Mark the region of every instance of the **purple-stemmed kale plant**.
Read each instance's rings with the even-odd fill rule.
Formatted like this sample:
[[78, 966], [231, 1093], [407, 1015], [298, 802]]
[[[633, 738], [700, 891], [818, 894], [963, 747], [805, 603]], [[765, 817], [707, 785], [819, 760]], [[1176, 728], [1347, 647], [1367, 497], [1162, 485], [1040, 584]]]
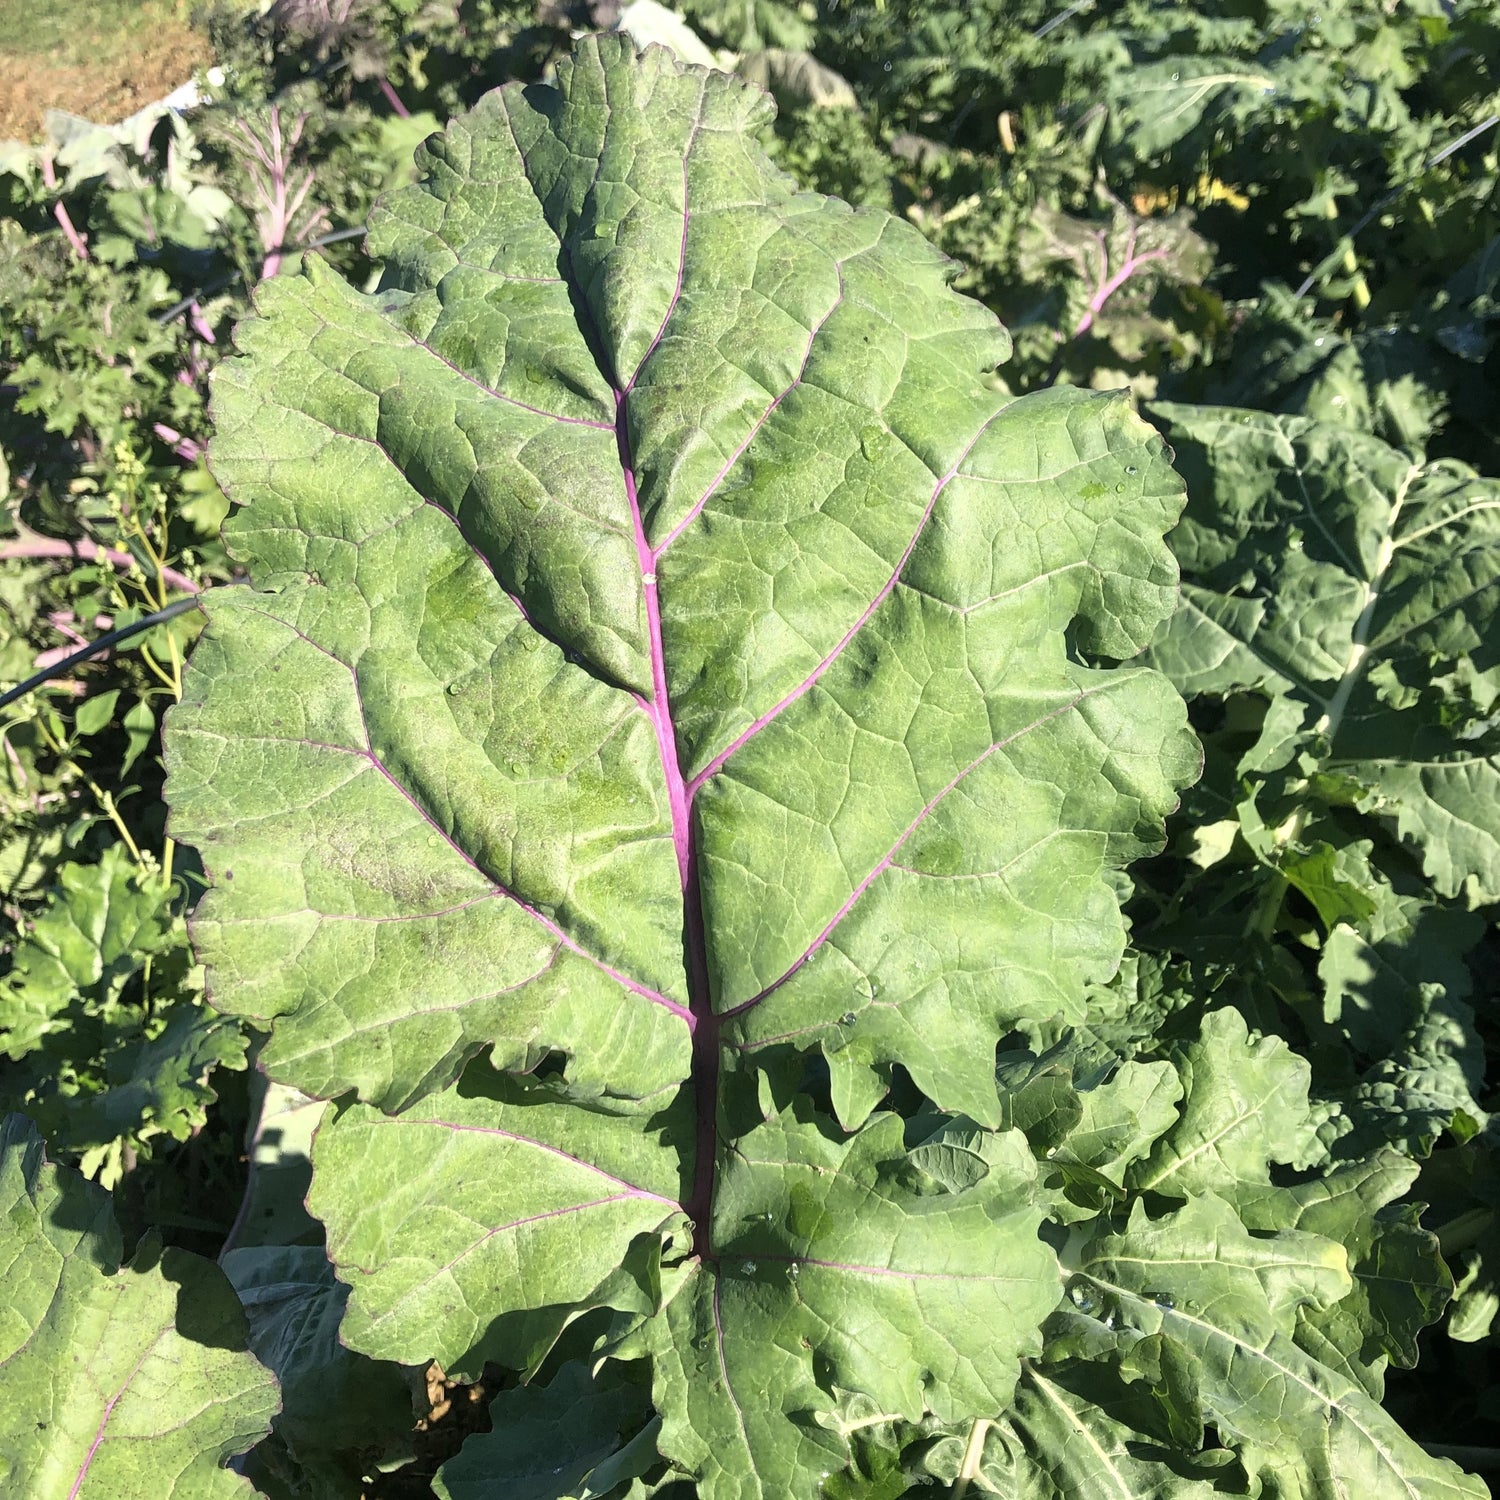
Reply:
[[[1411, 1180], [1404, 1167], [1342, 1185], [1333, 1239], [1312, 1193], [1272, 1183], [1272, 1165], [1318, 1161], [1305, 1066], [1223, 1010], [1172, 1060], [1100, 1064], [1096, 1048], [1038, 1060], [1012, 1034], [1078, 1024], [1122, 957], [1121, 869], [1160, 844], [1162, 822], [1200, 762], [1179, 696], [1156, 672], [1129, 665], [1175, 607], [1178, 571], [1163, 541], [1184, 500], [1162, 443], [1120, 395], [1061, 389], [1011, 401], [987, 377], [1010, 347], [992, 315], [949, 289], [952, 268], [902, 220], [794, 189], [756, 144], [770, 105], [744, 82], [611, 37], [586, 39], [550, 86], [498, 90], [424, 148], [421, 184], [389, 197], [370, 229], [384, 280], [364, 294], [321, 267], [264, 285], [215, 384], [213, 465], [237, 509], [225, 533], [250, 582], [216, 590], [167, 743], [175, 835], [199, 848], [212, 882], [193, 925], [214, 1005], [269, 1033], [259, 1061], [274, 1080], [334, 1101], [315, 1145], [310, 1203], [348, 1300], [340, 1337], [364, 1355], [474, 1376], [490, 1361], [520, 1373], [495, 1406], [496, 1427], [444, 1471], [444, 1495], [644, 1495], [693, 1484], [706, 1500], [876, 1493], [873, 1466], [921, 1462], [928, 1482], [1009, 1464], [1014, 1493], [1106, 1493], [1092, 1454], [1161, 1494], [1198, 1495], [1266, 1473], [1424, 1497], [1480, 1493], [1406, 1439], [1338, 1360], [1336, 1309], [1360, 1294], [1343, 1244], [1375, 1245], [1374, 1213]], [[1127, 1451], [1129, 1393], [1168, 1392], [1162, 1458]], [[1293, 1341], [1304, 1314], [1328, 1314], [1316, 1348]]]

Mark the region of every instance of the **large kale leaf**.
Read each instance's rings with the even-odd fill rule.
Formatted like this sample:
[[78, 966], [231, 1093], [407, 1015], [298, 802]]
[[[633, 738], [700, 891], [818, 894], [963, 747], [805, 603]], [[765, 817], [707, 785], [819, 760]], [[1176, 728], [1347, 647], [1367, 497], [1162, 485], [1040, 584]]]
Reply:
[[[364, 294], [322, 270], [266, 285], [215, 385], [215, 468], [237, 508], [226, 536], [251, 581], [207, 596], [209, 622], [167, 737], [175, 834], [199, 848], [213, 883], [193, 922], [213, 1004], [270, 1032], [260, 1062], [276, 1080], [340, 1102], [319, 1130], [310, 1199], [349, 1297], [341, 1337], [372, 1357], [474, 1373], [491, 1359], [530, 1374], [572, 1352], [650, 1370], [659, 1458], [708, 1497], [809, 1496], [852, 1459], [864, 1421], [959, 1426], [1004, 1410], [1064, 1286], [1055, 1248], [1038, 1234], [1054, 1191], [996, 1078], [996, 1043], [1015, 1028], [1084, 1020], [1087, 986], [1108, 981], [1125, 947], [1114, 871], [1159, 845], [1162, 821], [1200, 761], [1179, 697], [1155, 671], [1118, 664], [1146, 647], [1176, 601], [1176, 567], [1163, 541], [1183, 502], [1161, 442], [1120, 396], [1061, 390], [1009, 401], [985, 378], [1009, 346], [990, 314], [949, 290], [952, 268], [902, 221], [794, 190], [754, 144], [769, 105], [742, 81], [596, 37], [559, 68], [555, 87], [501, 89], [425, 148], [422, 185], [393, 195], [371, 227], [385, 280]], [[1154, 1103], [1110, 1139], [1096, 1176], [1161, 1171], [1185, 1136]], [[919, 1138], [887, 1096], [913, 1087], [964, 1136]], [[1327, 1275], [1303, 1299], [1337, 1300]]]

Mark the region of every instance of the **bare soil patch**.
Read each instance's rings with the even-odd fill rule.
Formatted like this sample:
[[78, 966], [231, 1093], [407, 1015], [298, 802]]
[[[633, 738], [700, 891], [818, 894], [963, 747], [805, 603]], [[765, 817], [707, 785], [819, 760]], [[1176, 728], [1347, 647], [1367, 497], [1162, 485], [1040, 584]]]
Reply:
[[52, 0], [40, 6], [33, 0], [0, 0], [0, 139], [35, 140], [41, 133], [44, 110], [56, 107], [104, 124], [122, 119], [190, 79], [196, 69], [212, 61], [206, 37], [190, 28], [188, 0]]

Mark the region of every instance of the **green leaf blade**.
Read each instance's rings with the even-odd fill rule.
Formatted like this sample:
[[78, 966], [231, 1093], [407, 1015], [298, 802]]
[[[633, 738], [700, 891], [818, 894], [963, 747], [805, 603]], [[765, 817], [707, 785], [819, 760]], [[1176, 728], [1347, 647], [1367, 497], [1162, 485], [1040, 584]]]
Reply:
[[[811, 1495], [851, 1451], [839, 1414], [851, 1400], [920, 1420], [967, 1421], [1004, 1404], [1060, 1290], [1022, 1137], [979, 1133], [974, 1180], [938, 1196], [879, 1105], [900, 1063], [939, 1107], [997, 1126], [996, 1043], [1019, 1022], [1081, 1017], [1085, 986], [1107, 982], [1125, 947], [1114, 870], [1160, 845], [1162, 820], [1200, 764], [1181, 701], [1160, 675], [1114, 663], [1143, 649], [1174, 602], [1177, 570], [1162, 540], [1183, 499], [1162, 444], [1119, 397], [1064, 390], [1010, 402], [985, 377], [1010, 345], [990, 314], [951, 291], [949, 265], [905, 223], [794, 190], [748, 135], [767, 105], [740, 81], [607, 37], [585, 39], [549, 87], [498, 90], [425, 149], [426, 178], [375, 216], [382, 286], [359, 294], [321, 270], [272, 286], [218, 380], [215, 468], [237, 510], [225, 532], [251, 583], [218, 592], [169, 734], [175, 832], [200, 848], [213, 885], [192, 920], [215, 1004], [271, 1032], [260, 1059], [275, 1080], [335, 1101], [318, 1133], [310, 1199], [349, 1297], [341, 1336], [366, 1355], [476, 1374], [490, 1358], [531, 1374], [587, 1312], [608, 1319], [615, 1358], [653, 1357], [663, 1453], [709, 1497]], [[789, 1124], [770, 1107], [783, 1060], [821, 1051], [832, 1091]], [[1120, 1167], [1146, 1149], [1126, 1127], [1114, 1151]]]
[[250, 1497], [250, 1484], [222, 1467], [224, 1459], [247, 1450], [267, 1429], [278, 1404], [274, 1381], [247, 1349], [243, 1314], [223, 1274], [212, 1264], [182, 1251], [143, 1244], [129, 1265], [120, 1266], [120, 1240], [107, 1195], [69, 1170], [44, 1164], [36, 1129], [21, 1116], [9, 1115], [0, 1134], [0, 1192], [5, 1204], [5, 1232], [0, 1238], [0, 1264], [13, 1291], [0, 1332], [0, 1390], [15, 1439], [4, 1456], [5, 1477], [39, 1500], [149, 1500], [153, 1497]]

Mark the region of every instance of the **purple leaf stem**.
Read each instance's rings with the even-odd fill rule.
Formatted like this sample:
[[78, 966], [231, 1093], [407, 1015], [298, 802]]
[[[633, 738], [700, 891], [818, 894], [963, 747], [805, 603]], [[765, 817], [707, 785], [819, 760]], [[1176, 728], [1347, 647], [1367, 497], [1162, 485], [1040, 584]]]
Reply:
[[153, 425], [153, 432], [173, 449], [175, 453], [189, 463], [195, 463], [203, 452], [203, 447], [196, 441], [163, 423], [158, 422]]
[[[106, 563], [123, 571], [143, 566], [133, 555], [126, 551], [104, 547], [88, 539], [66, 540], [38, 537], [27, 537], [20, 540], [0, 544], [0, 560], [25, 558], [29, 559], [60, 558]], [[169, 567], [162, 567], [161, 580], [172, 588], [195, 594], [200, 592], [199, 585], [186, 575]]]
[[164, 1329], [146, 1348], [117, 1391], [108, 1400], [100, 1419], [97, 1429], [68, 1495], [68, 1500], [76, 1500], [95, 1458], [114, 1410], [162, 1338], [168, 1330]]
[[1117, 271], [1099, 284], [1091, 298], [1088, 307], [1073, 331], [1072, 337], [1076, 339], [1088, 331], [1110, 297], [1147, 263], [1166, 258], [1166, 249], [1155, 249], [1135, 255], [1136, 229], [1133, 225], [1129, 231], [1124, 262]]
[[628, 505], [631, 513], [646, 610], [652, 671], [652, 699], [645, 707], [655, 732], [666, 787], [683, 899], [685, 956], [688, 986], [696, 1119], [694, 1185], [685, 1209], [694, 1226], [694, 1252], [703, 1260], [711, 1257], [710, 1227], [717, 1149], [717, 1110], [720, 1061], [719, 1020], [714, 1016], [709, 992], [706, 944], [690, 798], [679, 760], [667, 688], [659, 597], [652, 552], [645, 533], [628, 431], [627, 392], [617, 389], [617, 444]]
[[410, 118], [410, 111], [404, 104], [387, 78], [381, 77], [379, 84], [379, 89], [397, 115], [402, 118]]
[[[65, 204], [59, 199], [53, 206], [52, 212], [78, 260], [86, 262], [90, 259], [85, 240], [73, 224]], [[44, 185], [51, 191], [57, 191], [57, 182], [50, 150], [44, 150], [41, 155], [40, 164]]]
[[[689, 1200], [682, 1206], [693, 1225], [693, 1252], [702, 1260], [713, 1258], [710, 1231], [718, 1144], [717, 1119], [720, 1061], [719, 1019], [714, 1015], [708, 981], [707, 950], [689, 789], [681, 768], [668, 694], [655, 556], [648, 539], [640, 503], [628, 422], [629, 397], [644, 367], [660, 343], [680, 299], [685, 278], [690, 212], [688, 197], [688, 161], [702, 122], [703, 97], [700, 93], [699, 111], [683, 151], [682, 218], [677, 277], [657, 331], [629, 378], [615, 384], [617, 450], [632, 523], [646, 611], [652, 675], [652, 699], [645, 707], [655, 732], [667, 793], [683, 901], [685, 965], [687, 971], [696, 1123], [694, 1177]], [[577, 285], [570, 252], [562, 245], [571, 280]], [[596, 324], [592, 329], [602, 351], [604, 347]]]

